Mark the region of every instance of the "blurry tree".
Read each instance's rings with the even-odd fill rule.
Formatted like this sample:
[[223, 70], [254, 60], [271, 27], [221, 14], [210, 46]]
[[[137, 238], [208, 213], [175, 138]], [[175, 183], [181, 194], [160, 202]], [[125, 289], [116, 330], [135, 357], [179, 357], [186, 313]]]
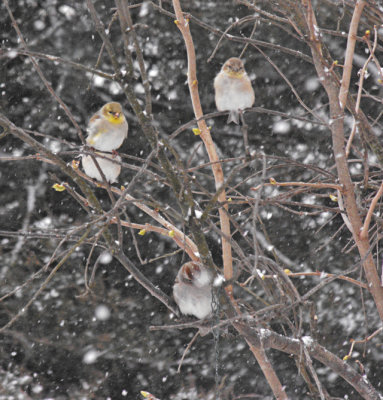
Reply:
[[[0, 20], [3, 36], [0, 52], [1, 198], [0, 335], [0, 398], [140, 398], [181, 399], [227, 399], [268, 398], [289, 399], [380, 398], [382, 346], [383, 294], [380, 260], [383, 149], [379, 139], [381, 134], [382, 70], [379, 59], [383, 47], [382, 8], [376, 1], [333, 0], [205, 1], [66, 1], [3, 0]], [[122, 150], [120, 185], [95, 182], [83, 173], [76, 160], [94, 151], [85, 145], [84, 130], [90, 115], [108, 100], [122, 102], [131, 129]], [[207, 322], [181, 317], [171, 297], [173, 281], [181, 265], [188, 260], [200, 261], [225, 280], [214, 288], [214, 315]], [[214, 112], [213, 80], [223, 62], [233, 56], [244, 58], [256, 92], [256, 106], [245, 111], [240, 127], [225, 124], [226, 112]]]

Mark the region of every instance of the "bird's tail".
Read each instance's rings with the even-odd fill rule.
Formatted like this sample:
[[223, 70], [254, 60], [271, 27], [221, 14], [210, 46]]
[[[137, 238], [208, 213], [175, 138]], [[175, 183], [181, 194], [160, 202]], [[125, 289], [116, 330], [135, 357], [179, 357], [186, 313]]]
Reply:
[[231, 124], [229, 123], [233, 122], [238, 125], [239, 123], [239, 114], [237, 110], [231, 110], [228, 116], [227, 123], [227, 124]]

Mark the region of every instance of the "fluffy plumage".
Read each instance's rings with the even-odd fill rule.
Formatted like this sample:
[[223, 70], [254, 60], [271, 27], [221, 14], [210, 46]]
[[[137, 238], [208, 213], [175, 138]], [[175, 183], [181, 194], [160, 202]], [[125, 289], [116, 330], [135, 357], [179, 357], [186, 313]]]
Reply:
[[250, 107], [254, 104], [255, 98], [254, 91], [252, 87], [251, 82], [245, 70], [243, 62], [238, 58], [231, 58], [226, 61], [221, 70], [214, 80], [215, 96], [215, 100], [218, 111], [230, 111], [227, 123], [233, 122], [237, 124], [239, 123], [239, 116], [238, 111]]
[[88, 134], [86, 141], [89, 146], [101, 151], [111, 152], [119, 148], [127, 137], [128, 133], [128, 124], [122, 110], [121, 104], [116, 102], [112, 102], [106, 104], [92, 116], [89, 122], [87, 132], [88, 130]]
[[[105, 177], [108, 182], [112, 183], [116, 182], [119, 175], [121, 171], [121, 166], [117, 163], [121, 161], [121, 157], [117, 155], [112, 155], [108, 153], [96, 152], [95, 154], [100, 155], [107, 158], [95, 157], [95, 158]], [[99, 171], [91, 156], [89, 155], [82, 155], [82, 165], [85, 173], [90, 177], [95, 179], [99, 181], [103, 181], [103, 180]]]
[[213, 275], [204, 265], [198, 262], [191, 261], [184, 264], [180, 269], [175, 280], [173, 288], [173, 296], [182, 314], [193, 315], [202, 320], [212, 314], [212, 285]]

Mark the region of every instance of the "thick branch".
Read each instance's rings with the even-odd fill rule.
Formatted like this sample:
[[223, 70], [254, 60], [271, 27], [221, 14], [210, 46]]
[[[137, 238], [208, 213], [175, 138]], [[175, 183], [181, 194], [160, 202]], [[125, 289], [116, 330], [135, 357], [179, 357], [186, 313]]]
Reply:
[[[331, 73], [327, 70], [325, 61], [322, 56], [321, 47], [320, 43], [311, 41], [309, 44], [311, 48], [315, 67], [321, 82], [325, 89], [329, 99], [332, 137], [333, 143], [333, 149], [339, 180], [344, 189], [343, 194], [344, 204], [347, 216], [351, 224], [352, 232], [354, 240], [358, 248], [361, 258], [364, 260], [363, 265], [367, 280], [379, 314], [383, 322], [383, 291], [374, 261], [373, 256], [370, 251], [369, 237], [361, 237], [360, 233], [362, 230], [362, 222], [356, 201], [353, 184], [348, 167], [344, 145], [345, 141], [344, 132], [344, 116], [343, 109], [339, 103], [339, 91], [336, 83]], [[315, 16], [311, 7], [307, 7], [308, 11], [307, 20], [307, 27], [313, 36], [316, 24]]]
[[[224, 185], [224, 177], [222, 168], [213, 142], [205, 120], [201, 119], [203, 117], [203, 113], [198, 91], [198, 84], [196, 72], [196, 59], [194, 46], [189, 27], [189, 21], [184, 18], [179, 0], [173, 0], [173, 6], [177, 19], [176, 23], [181, 32], [184, 39], [187, 52], [188, 62], [188, 83], [194, 112], [200, 132], [211, 162], [217, 191]], [[233, 276], [231, 247], [230, 242], [230, 222], [228, 217], [223, 209], [219, 209], [219, 213], [222, 233], [222, 247], [224, 271], [225, 280], [230, 280]], [[224, 203], [226, 200], [226, 194], [223, 189], [218, 196], [218, 201]], [[229, 208], [225, 205], [226, 210]]]
[[263, 329], [256, 331], [246, 325], [241, 323], [237, 323], [237, 327], [250, 343], [258, 347], [262, 345], [265, 348], [273, 348], [289, 354], [301, 355], [302, 351], [301, 346], [305, 346], [310, 356], [328, 367], [333, 371], [338, 374], [352, 386], [365, 400], [377, 400], [381, 398], [380, 395], [370, 383], [365, 376], [359, 374], [345, 362], [330, 352], [320, 345], [310, 337], [304, 337], [302, 341], [296, 339], [292, 339], [269, 330]]

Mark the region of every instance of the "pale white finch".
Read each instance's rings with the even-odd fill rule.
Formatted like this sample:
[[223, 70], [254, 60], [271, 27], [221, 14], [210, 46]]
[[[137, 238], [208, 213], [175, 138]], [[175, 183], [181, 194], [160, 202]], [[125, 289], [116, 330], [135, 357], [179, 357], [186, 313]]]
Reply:
[[[95, 157], [100, 168], [105, 176], [106, 180], [111, 183], [116, 182], [119, 175], [121, 171], [121, 166], [117, 163], [121, 161], [121, 157], [117, 155], [113, 155], [109, 153], [98, 152], [94, 153], [108, 158]], [[90, 177], [95, 179], [99, 181], [103, 181], [102, 177], [98, 169], [90, 155], [82, 155], [82, 165], [85, 173]]]
[[111, 102], [106, 104], [91, 117], [87, 129], [88, 135], [85, 142], [90, 146], [101, 151], [111, 152], [119, 148], [127, 137], [128, 133], [128, 124], [123, 113], [120, 103], [115, 102]]
[[239, 123], [239, 111], [251, 107], [254, 103], [255, 97], [251, 82], [245, 70], [242, 60], [238, 58], [231, 58], [226, 61], [221, 70], [214, 80], [215, 96], [215, 100], [218, 111], [230, 111], [228, 118], [227, 123], [233, 122], [237, 124]]
[[173, 296], [182, 314], [194, 315], [196, 318], [203, 319], [209, 316], [212, 312], [212, 288], [213, 274], [202, 263], [192, 261], [184, 264], [180, 269], [175, 280], [173, 288]]

